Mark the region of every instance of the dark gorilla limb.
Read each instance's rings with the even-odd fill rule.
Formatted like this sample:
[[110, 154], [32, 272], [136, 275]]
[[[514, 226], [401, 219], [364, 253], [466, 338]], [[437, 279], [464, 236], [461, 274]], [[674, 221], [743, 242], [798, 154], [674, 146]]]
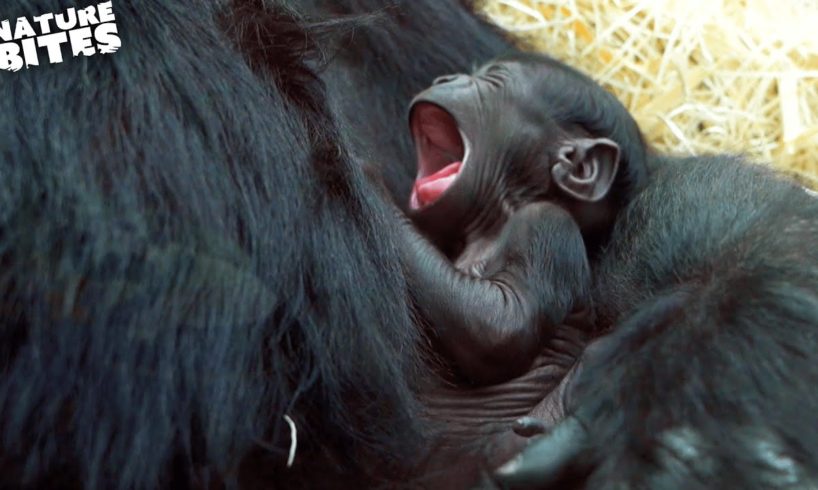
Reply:
[[818, 435], [816, 427], [818, 368], [813, 360], [818, 349], [818, 247], [818, 200], [770, 171], [726, 156], [659, 162], [648, 189], [627, 209], [613, 233], [610, 252], [601, 260], [596, 291], [603, 322], [613, 325], [613, 332], [587, 349], [578, 378], [569, 390], [568, 406], [574, 415], [501, 471], [500, 480], [510, 486], [567, 488], [565, 476], [584, 488], [648, 488], [671, 489], [710, 488], [810, 488], [818, 482]]
[[419, 312], [430, 325], [434, 338], [438, 340], [443, 350], [455, 361], [457, 369], [471, 381], [483, 384], [500, 382], [525, 373], [540, 352], [544, 343], [573, 308], [586, 307], [589, 293], [590, 273], [581, 234], [571, 215], [558, 206], [545, 202], [526, 204], [510, 216], [496, 237], [485, 238], [489, 251], [482, 251], [478, 272], [455, 268], [447, 258], [406, 223], [402, 256], [409, 280], [410, 293]]
[[[360, 172], [339, 149], [320, 86], [303, 64], [302, 50], [311, 41], [278, 4], [262, 8], [259, 2], [201, 2], [194, 6], [155, 1], [138, 3], [114, 2], [123, 47], [115, 55], [69, 58], [62, 64], [3, 74], [0, 102], [0, 243], [2, 295], [0, 381], [0, 487], [142, 488], [253, 484], [262, 476], [282, 486], [320, 486], [322, 477], [340, 485], [349, 476], [360, 487], [375, 470], [388, 477], [394, 463], [407, 464], [416, 453], [421, 429], [410, 384], [417, 370], [416, 335], [405, 301], [406, 291], [385, 217], [362, 185]], [[4, 16], [35, 15], [55, 11], [55, 2], [25, 0], [4, 5]], [[291, 415], [300, 431], [294, 469], [283, 469], [291, 439], [282, 415]]]

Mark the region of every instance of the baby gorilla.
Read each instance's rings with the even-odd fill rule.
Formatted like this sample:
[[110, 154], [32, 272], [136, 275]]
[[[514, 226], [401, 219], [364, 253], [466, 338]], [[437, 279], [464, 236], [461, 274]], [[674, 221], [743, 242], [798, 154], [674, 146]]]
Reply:
[[[607, 127], [599, 112], [610, 109], [587, 104], [579, 91], [572, 95], [570, 87], [587, 83], [581, 75], [545, 57], [519, 54], [487, 64], [473, 74], [441, 77], [411, 102], [410, 124], [418, 156], [418, 173], [410, 199], [408, 216], [424, 237], [409, 229], [404, 257], [416, 306], [442, 348], [468, 380], [481, 384], [502, 381], [525, 372], [554, 328], [571, 312], [589, 307], [590, 272], [588, 254], [594, 252], [605, 238], [631, 184], [619, 146], [611, 139], [617, 127]], [[611, 96], [612, 112], [626, 110]]]

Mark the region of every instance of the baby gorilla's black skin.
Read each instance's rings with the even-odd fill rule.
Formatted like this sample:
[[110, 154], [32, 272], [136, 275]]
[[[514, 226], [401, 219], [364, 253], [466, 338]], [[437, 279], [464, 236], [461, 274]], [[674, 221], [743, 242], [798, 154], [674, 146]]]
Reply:
[[479, 384], [505, 380], [526, 371], [555, 326], [561, 323], [571, 311], [588, 308], [591, 277], [587, 250], [593, 252], [605, 238], [633, 180], [617, 176], [623, 172], [620, 147], [609, 138], [611, 129], [595, 124], [597, 115], [581, 105], [571, 105], [570, 118], [565, 117], [567, 95], [551, 86], [567, 84], [575, 73], [549, 59], [530, 55], [517, 55], [487, 64], [473, 74], [441, 77], [411, 102], [410, 121], [418, 156], [418, 175], [410, 200], [408, 215], [424, 237], [410, 231], [404, 255], [415, 303], [443, 349], [467, 379]]

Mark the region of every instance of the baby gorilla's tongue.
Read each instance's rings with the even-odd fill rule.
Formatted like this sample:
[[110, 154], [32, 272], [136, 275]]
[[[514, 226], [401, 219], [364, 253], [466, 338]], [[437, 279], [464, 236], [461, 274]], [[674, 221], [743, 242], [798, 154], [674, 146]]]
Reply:
[[460, 171], [462, 162], [454, 162], [435, 173], [417, 180], [414, 187], [414, 192], [417, 200], [417, 204], [421, 207], [425, 206], [434, 202], [447, 190], [456, 179]]

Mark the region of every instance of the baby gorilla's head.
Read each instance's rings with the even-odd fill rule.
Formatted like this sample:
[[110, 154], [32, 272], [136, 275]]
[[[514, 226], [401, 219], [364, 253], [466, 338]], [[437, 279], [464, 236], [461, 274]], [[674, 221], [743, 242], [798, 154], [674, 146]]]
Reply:
[[[485, 236], [517, 208], [538, 201], [554, 201], [572, 212], [582, 228], [590, 231], [609, 226], [613, 215], [629, 193], [640, 185], [645, 176], [641, 135], [635, 123], [619, 102], [586, 76], [547, 57], [528, 54], [516, 54], [486, 64], [470, 75], [461, 74], [438, 77], [432, 86], [417, 95], [410, 105], [410, 125], [418, 156], [418, 169], [409, 204], [409, 214], [418, 227], [440, 248], [449, 253], [476, 237]], [[637, 148], [637, 170], [631, 169], [633, 148]]]

